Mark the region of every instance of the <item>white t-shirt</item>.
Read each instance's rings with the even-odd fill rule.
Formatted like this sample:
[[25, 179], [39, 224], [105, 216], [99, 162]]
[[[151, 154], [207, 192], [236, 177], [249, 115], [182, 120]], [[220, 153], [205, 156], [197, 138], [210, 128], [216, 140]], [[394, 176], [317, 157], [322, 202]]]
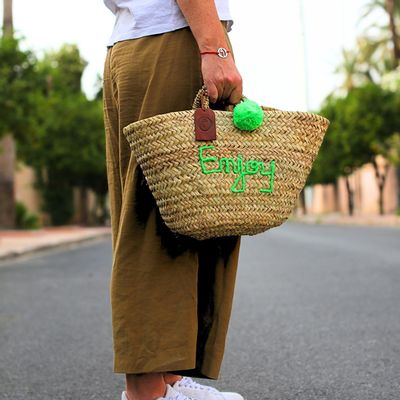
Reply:
[[[187, 22], [176, 3], [176, 0], [103, 0], [105, 4], [116, 16], [116, 20], [112, 34], [108, 44], [110, 46], [119, 41], [138, 38], [144, 36], [173, 31], [188, 26]], [[229, 9], [229, 0], [215, 0], [216, 6], [220, 20], [228, 21], [228, 25], [227, 29], [229, 32], [233, 23]]]

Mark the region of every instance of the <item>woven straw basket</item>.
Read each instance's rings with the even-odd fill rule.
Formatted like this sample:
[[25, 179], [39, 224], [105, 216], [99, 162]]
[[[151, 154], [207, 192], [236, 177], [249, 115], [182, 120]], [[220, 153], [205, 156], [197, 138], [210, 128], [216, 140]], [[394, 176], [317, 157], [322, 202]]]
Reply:
[[304, 185], [329, 124], [328, 120], [320, 116], [304, 112], [289, 112], [263, 107], [264, 119], [262, 126], [251, 132], [240, 131], [233, 124], [232, 111], [215, 111], [217, 136], [215, 141], [199, 141], [195, 139], [194, 109], [199, 107], [208, 108], [208, 98], [204, 86], [196, 96], [192, 110], [162, 114], [135, 122], [124, 128], [123, 132], [152, 192], [164, 221], [172, 231], [201, 240], [213, 237], [257, 234], [281, 224], [288, 218]]

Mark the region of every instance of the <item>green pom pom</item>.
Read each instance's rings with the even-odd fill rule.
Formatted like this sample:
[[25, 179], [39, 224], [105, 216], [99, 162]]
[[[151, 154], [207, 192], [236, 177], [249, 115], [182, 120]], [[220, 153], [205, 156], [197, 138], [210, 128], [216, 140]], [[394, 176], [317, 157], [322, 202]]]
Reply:
[[233, 112], [233, 121], [235, 126], [239, 129], [245, 131], [251, 131], [256, 129], [262, 125], [264, 114], [262, 109], [256, 102], [246, 99], [243, 100], [243, 101], [235, 106]]

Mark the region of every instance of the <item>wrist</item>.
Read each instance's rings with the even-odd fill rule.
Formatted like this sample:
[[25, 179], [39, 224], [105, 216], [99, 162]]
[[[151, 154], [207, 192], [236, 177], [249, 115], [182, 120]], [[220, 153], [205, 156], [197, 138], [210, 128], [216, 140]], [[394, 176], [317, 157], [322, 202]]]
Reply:
[[217, 51], [217, 49], [222, 47], [227, 49], [229, 48], [228, 43], [224, 34], [221, 26], [221, 34], [219, 34], [212, 36], [204, 36], [197, 40], [200, 52], [213, 51]]
[[219, 57], [224, 59], [227, 58], [230, 52], [230, 50], [224, 47], [219, 47], [218, 49], [211, 51], [200, 51], [200, 55], [202, 56], [209, 55], [215, 55]]

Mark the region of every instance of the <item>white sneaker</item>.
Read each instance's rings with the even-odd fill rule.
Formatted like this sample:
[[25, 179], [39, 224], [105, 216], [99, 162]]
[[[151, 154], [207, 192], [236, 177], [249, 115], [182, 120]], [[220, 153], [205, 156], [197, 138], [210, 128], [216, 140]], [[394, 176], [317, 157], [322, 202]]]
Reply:
[[[170, 385], [166, 385], [167, 387], [166, 393], [164, 397], [160, 397], [155, 400], [195, 400], [188, 397], [172, 388]], [[122, 394], [121, 400], [128, 400], [128, 398], [126, 393], [125, 390]]]
[[173, 385], [173, 389], [194, 400], [245, 400], [240, 394], [231, 392], [221, 392], [214, 388], [209, 386], [199, 384], [192, 379], [188, 377], [184, 377]]

